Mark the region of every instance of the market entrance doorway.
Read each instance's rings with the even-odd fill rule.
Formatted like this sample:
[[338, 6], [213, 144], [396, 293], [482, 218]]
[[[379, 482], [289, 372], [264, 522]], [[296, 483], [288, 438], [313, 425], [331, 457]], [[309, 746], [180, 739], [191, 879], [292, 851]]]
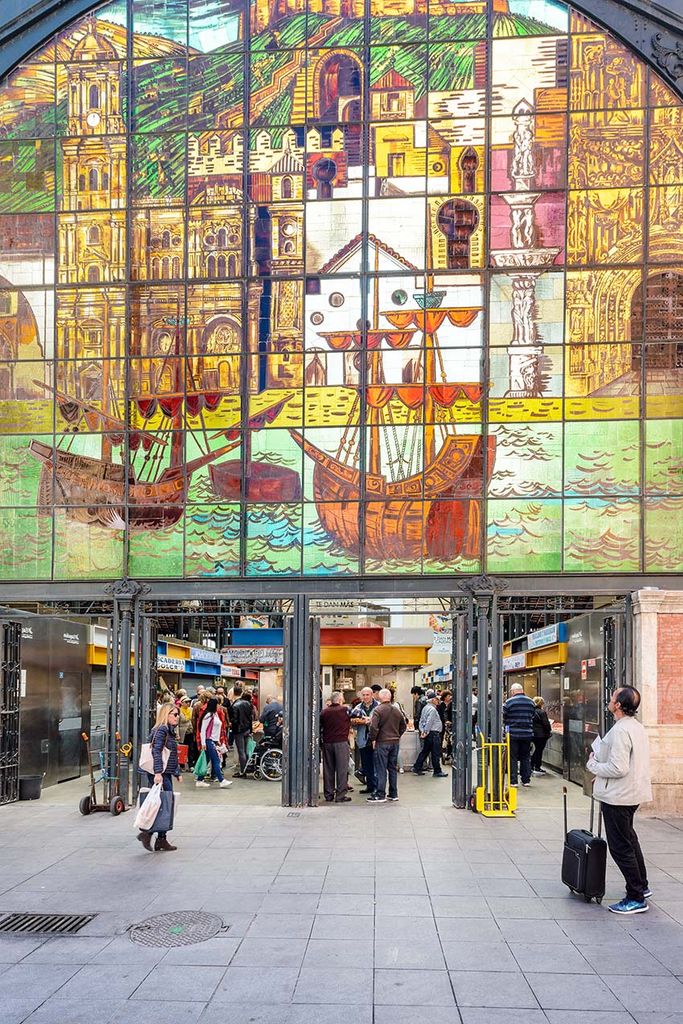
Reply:
[[[501, 742], [504, 738], [503, 703], [514, 682], [521, 683], [527, 695], [544, 703], [551, 731], [539, 755], [538, 775], [551, 771], [582, 786], [586, 782], [584, 768], [591, 742], [610, 725], [605, 707], [612, 689], [630, 680], [630, 624], [627, 601], [621, 596], [607, 598], [590, 595], [551, 598], [494, 594], [444, 598], [369, 598], [356, 601], [311, 601], [311, 610], [318, 635], [320, 675], [314, 686], [320, 710], [332, 701], [333, 692], [351, 711], [368, 687], [390, 689], [408, 724], [400, 746], [402, 775], [412, 769], [422, 746], [418, 716], [427, 691], [436, 691], [443, 730], [438, 768], [450, 774], [450, 786], [441, 786], [437, 801], [466, 808], [482, 775], [478, 750], [482, 740]], [[351, 776], [362, 773], [362, 758], [357, 726], [351, 733]], [[411, 779], [401, 780], [408, 799], [416, 793]], [[419, 797], [431, 803], [435, 794], [423, 788]], [[434, 766], [428, 761], [417, 765], [429, 774]], [[321, 788], [313, 786], [312, 803]], [[352, 777], [353, 801], [358, 787]], [[364, 775], [360, 780], [363, 790], [368, 786]]]

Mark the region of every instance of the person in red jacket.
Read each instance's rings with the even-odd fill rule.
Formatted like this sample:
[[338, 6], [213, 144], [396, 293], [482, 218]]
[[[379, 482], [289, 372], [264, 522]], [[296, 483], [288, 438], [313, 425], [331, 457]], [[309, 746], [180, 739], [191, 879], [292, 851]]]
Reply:
[[[227, 725], [225, 715], [216, 698], [211, 698], [207, 703], [205, 711], [201, 715], [198, 721], [197, 732], [197, 747], [206, 752], [207, 759], [211, 762], [214, 777], [218, 780], [220, 788], [229, 788], [233, 783], [224, 778], [221, 768], [221, 760], [217, 747], [225, 746], [227, 738]], [[200, 776], [196, 783], [196, 787], [208, 787], [209, 783], [205, 782], [205, 776]]]

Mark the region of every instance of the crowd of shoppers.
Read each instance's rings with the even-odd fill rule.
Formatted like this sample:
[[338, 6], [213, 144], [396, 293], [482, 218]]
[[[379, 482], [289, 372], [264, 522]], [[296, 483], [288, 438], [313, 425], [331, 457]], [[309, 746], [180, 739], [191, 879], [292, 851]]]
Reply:
[[207, 788], [213, 780], [223, 789], [233, 784], [224, 778], [230, 756], [233, 752], [236, 760], [233, 778], [244, 778], [250, 753], [256, 738], [261, 736], [276, 739], [281, 732], [283, 723], [283, 704], [273, 696], [267, 696], [260, 714], [258, 697], [254, 691], [238, 682], [227, 693], [224, 686], [208, 687], [198, 683], [195, 696], [191, 698], [184, 688], [171, 692], [163, 681], [157, 700], [157, 711], [166, 707], [175, 707], [179, 713], [175, 737], [176, 741], [187, 754], [182, 759], [185, 772], [193, 772], [203, 752], [207, 763], [206, 771], [196, 772], [198, 788]]

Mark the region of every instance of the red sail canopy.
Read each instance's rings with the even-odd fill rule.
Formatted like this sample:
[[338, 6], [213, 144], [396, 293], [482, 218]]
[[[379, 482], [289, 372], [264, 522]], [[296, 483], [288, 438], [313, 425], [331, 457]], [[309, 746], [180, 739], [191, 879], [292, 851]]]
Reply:
[[359, 331], [325, 332], [319, 332], [319, 336], [324, 338], [331, 348], [338, 351], [345, 351], [350, 349], [363, 347], [365, 337], [365, 346], [370, 350], [374, 350], [384, 343], [393, 349], [403, 349], [409, 345], [415, 332], [411, 330], [368, 330], [365, 336]]
[[437, 332], [447, 318], [453, 326], [465, 328], [471, 325], [481, 311], [481, 307], [452, 307], [446, 308], [387, 311], [382, 314], [393, 326], [403, 329], [413, 326], [425, 334], [433, 334]]
[[155, 413], [157, 409], [157, 402], [156, 398], [142, 399], [137, 399], [137, 405], [140, 415], [145, 419], [151, 418]]
[[459, 398], [465, 398], [474, 403], [480, 401], [483, 391], [482, 385], [478, 383], [455, 383], [451, 384], [432, 385], [426, 388], [419, 384], [403, 385], [373, 385], [366, 388], [366, 397], [367, 403], [371, 408], [378, 409], [384, 408], [393, 398], [398, 398], [406, 408], [415, 409], [422, 405], [427, 391], [436, 404], [444, 408], [450, 408]]
[[483, 386], [479, 383], [453, 383], [449, 384], [431, 385], [429, 390], [432, 397], [437, 404], [442, 407], [451, 407], [457, 399], [464, 397], [473, 403], [480, 401], [483, 393]]
[[369, 386], [366, 390], [366, 399], [368, 404], [371, 408], [378, 409], [384, 408], [393, 397], [395, 389], [391, 386]]
[[206, 407], [209, 411], [215, 411], [219, 406], [223, 396], [219, 393], [206, 393], [204, 396], [204, 400]]
[[178, 416], [182, 407], [182, 396], [169, 397], [159, 397], [159, 407], [164, 415], [169, 418], [174, 418]]

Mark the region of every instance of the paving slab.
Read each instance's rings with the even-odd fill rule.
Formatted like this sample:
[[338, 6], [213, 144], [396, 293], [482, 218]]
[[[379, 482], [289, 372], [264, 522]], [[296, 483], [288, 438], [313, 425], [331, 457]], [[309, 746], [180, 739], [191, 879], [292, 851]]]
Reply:
[[[403, 776], [399, 806], [369, 807], [356, 791], [350, 805], [289, 812], [272, 804], [248, 804], [265, 788], [247, 787], [228, 804], [203, 791], [184, 792], [176, 855], [149, 855], [140, 849], [125, 818], [81, 819], [75, 810], [82, 783], [47, 789], [38, 803], [0, 808], [0, 910], [79, 910], [97, 915], [76, 937], [0, 937], [1, 1024], [124, 1024], [149, 1024], [151, 1006], [162, 1024], [210, 1024], [223, 1018], [253, 1024], [410, 1024], [425, 1016], [437, 1024], [683, 1024], [683, 859], [680, 855], [681, 822], [640, 819], [639, 832], [655, 894], [649, 914], [625, 921], [569, 895], [559, 879], [561, 848], [561, 781], [550, 777], [520, 795], [520, 810], [513, 820], [491, 821], [452, 808], [430, 780]], [[129, 926], [155, 913], [181, 909], [214, 912], [224, 921], [227, 931], [205, 942], [170, 949], [139, 946], [129, 941]], [[587, 819], [587, 802], [578, 788], [570, 793], [573, 819]], [[624, 883], [610, 863], [606, 899], [619, 899]], [[56, 839], [48, 846], [41, 839], [47, 832]]]
[[375, 970], [375, 1005], [411, 1005], [415, 1007], [450, 1006], [455, 1004], [454, 994], [447, 974], [443, 971], [433, 970]]
[[495, 973], [488, 971], [451, 971], [450, 976], [458, 1007], [483, 1007], [517, 1009], [537, 1009], [539, 1005], [524, 977], [519, 973]]

